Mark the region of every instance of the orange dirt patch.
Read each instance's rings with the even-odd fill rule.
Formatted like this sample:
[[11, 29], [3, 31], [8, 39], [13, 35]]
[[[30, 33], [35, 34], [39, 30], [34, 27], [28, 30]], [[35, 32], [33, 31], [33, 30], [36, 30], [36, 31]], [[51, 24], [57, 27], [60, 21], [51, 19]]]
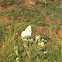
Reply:
[[0, 19], [0, 24], [4, 23], [8, 23], [10, 21], [7, 16], [1, 16]]
[[43, 26], [39, 27], [41, 26], [37, 26], [36, 29], [36, 33], [39, 34], [37, 33], [46, 35], [50, 34], [48, 32], [48, 30], [44, 29], [47, 27], [45, 26], [41, 27]]
[[5, 7], [1, 7], [0, 5], [0, 11], [5, 11], [7, 9]]
[[60, 23], [58, 24], [62, 23], [62, 21], [58, 20], [57, 23]]
[[62, 8], [62, 6], [59, 7]]
[[8, 9], [9, 10], [13, 9], [16, 10], [17, 9], [18, 10], [22, 10], [20, 8], [16, 7], [18, 5], [16, 4], [17, 5], [13, 5], [3, 6], [5, 7], [0, 6], [0, 11], [3, 11]]
[[20, 0], [16, 0], [14, 1], [21, 2], [21, 0]]
[[1, 12], [2, 8], [0, 5], [0, 10]]
[[12, 9], [17, 10], [15, 9], [20, 10], [22, 9], [19, 8], [15, 6], [17, 5], [11, 5], [6, 8], [10, 10]]
[[45, 13], [44, 9], [41, 13], [45, 15]]
[[48, 23], [49, 24], [51, 25], [52, 21], [51, 23], [50, 18], [49, 16], [46, 16], [46, 19], [45, 19]]
[[27, 4], [34, 5], [35, 5], [35, 2], [31, 1], [28, 1]]
[[61, 23], [59, 22], [61, 21], [51, 20], [49, 16], [46, 16], [45, 21], [50, 25], [52, 25], [52, 23], [57, 22]]
[[62, 26], [58, 32], [59, 36], [62, 36]]

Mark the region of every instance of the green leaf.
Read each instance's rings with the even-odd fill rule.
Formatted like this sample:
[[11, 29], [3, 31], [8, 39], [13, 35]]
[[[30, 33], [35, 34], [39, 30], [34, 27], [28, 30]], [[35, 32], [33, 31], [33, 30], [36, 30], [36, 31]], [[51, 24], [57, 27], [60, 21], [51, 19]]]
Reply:
[[43, 62], [50, 62], [46, 59], [44, 59]]

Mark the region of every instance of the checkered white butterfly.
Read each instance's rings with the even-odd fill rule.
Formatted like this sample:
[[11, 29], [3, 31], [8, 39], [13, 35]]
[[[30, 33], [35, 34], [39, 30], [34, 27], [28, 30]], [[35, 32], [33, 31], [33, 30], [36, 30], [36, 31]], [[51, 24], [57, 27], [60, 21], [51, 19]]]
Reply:
[[32, 32], [30, 24], [25, 30], [25, 32], [24, 30], [21, 34], [22, 39], [25, 38], [31, 38], [31, 34]]

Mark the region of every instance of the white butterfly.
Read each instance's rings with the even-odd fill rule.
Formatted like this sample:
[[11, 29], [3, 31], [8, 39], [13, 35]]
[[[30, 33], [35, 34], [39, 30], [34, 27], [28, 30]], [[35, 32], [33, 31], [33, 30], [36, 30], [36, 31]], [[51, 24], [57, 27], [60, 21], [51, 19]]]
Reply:
[[30, 24], [25, 30], [25, 32], [24, 30], [21, 34], [22, 39], [25, 38], [31, 38], [31, 34], [32, 32]]

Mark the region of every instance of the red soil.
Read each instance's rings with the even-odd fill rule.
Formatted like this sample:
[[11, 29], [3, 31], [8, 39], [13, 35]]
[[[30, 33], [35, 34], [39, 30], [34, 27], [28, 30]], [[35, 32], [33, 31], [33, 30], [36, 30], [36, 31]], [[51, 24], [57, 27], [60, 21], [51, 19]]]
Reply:
[[6, 23], [10, 22], [10, 21], [7, 16], [1, 16], [0, 19], [0, 24]]

